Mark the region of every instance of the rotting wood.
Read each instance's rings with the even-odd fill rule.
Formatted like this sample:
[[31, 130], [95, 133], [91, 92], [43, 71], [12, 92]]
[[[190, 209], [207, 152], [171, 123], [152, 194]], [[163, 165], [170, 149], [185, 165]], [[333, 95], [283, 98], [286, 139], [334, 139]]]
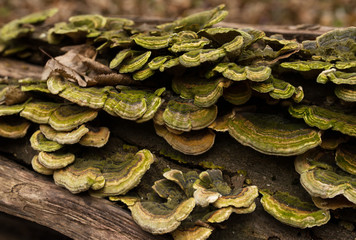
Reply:
[[144, 239], [148, 240], [152, 239], [164, 239], [159, 236], [154, 236], [141, 230], [141, 228], [134, 223], [129, 213], [117, 206], [104, 199], [99, 199], [91, 197], [86, 194], [78, 195], [74, 195], [58, 186], [53, 183], [52, 179], [42, 176], [0, 156], [0, 182], [2, 186], [0, 188], [0, 211], [19, 217], [26, 219], [51, 228], [65, 235], [74, 239], [116, 239], [123, 240]]
[[[108, 239], [112, 238], [119, 239], [158, 239], [158, 237], [150, 235], [144, 232], [132, 222], [131, 217], [123, 210], [107, 201], [100, 199], [94, 199], [84, 194], [75, 196], [64, 190], [54, 185], [51, 179], [39, 175], [15, 163], [17, 169], [21, 170], [27, 176], [31, 176], [31, 178], [26, 178], [21, 174], [9, 174], [8, 168], [15, 164], [5, 160], [5, 165], [0, 161], [0, 183], [4, 182], [6, 187], [10, 183], [8, 178], [11, 176], [20, 182], [14, 186], [17, 186], [6, 190], [4, 187], [0, 187], [0, 192], [2, 200], [0, 200], [0, 211], [31, 220], [43, 225], [48, 226], [66, 235], [76, 239]], [[41, 67], [10, 59], [2, 58], [0, 61], [0, 76], [14, 78], [35, 77], [39, 77], [42, 71]], [[256, 26], [233, 24], [227, 26], [225, 22], [223, 26], [238, 27], [254, 27], [263, 30], [269, 34], [279, 33], [292, 38], [297, 35], [299, 40], [312, 39], [324, 32], [331, 29], [325, 28], [318, 28], [313, 30], [310, 28], [297, 28], [274, 26]], [[266, 216], [268, 223], [259, 225], [263, 229], [259, 232], [266, 232], [266, 235], [271, 236], [280, 235], [286, 237], [287, 233], [294, 234], [297, 230], [290, 228], [279, 223], [274, 224], [280, 226], [274, 235], [271, 234], [273, 229], [267, 232], [265, 227], [271, 227], [271, 216]], [[67, 204], [61, 208], [57, 208], [57, 213], [40, 205], [38, 201], [43, 201], [47, 197], [38, 196], [41, 192], [52, 196], [53, 200], [48, 207], [58, 206], [61, 202]], [[44, 180], [49, 184], [46, 192], [42, 189], [38, 189], [38, 181]], [[15, 193], [19, 195], [19, 208], [15, 210], [12, 201]], [[255, 219], [263, 213], [262, 210], [247, 218], [253, 222], [259, 222]], [[92, 218], [93, 223], [84, 226], [82, 220], [88, 217]], [[93, 205], [96, 211], [106, 210], [108, 214], [94, 214], [92, 210]], [[122, 231], [117, 226], [128, 226], [137, 227], [129, 230]], [[239, 224], [233, 224], [233, 219], [229, 223], [236, 228], [243, 225], [238, 220]], [[84, 205], [77, 206], [77, 204], [70, 200], [72, 198]], [[73, 216], [68, 214], [77, 209], [77, 215]], [[75, 228], [82, 231], [82, 235], [77, 235]], [[123, 216], [123, 219], [116, 217], [118, 211]], [[55, 195], [57, 192], [66, 197], [62, 198]], [[215, 234], [215, 239], [220, 239], [219, 232]], [[97, 237], [101, 231], [109, 235], [104, 235]], [[333, 226], [329, 225], [323, 229], [332, 229]], [[33, 200], [37, 204], [37, 208], [33, 208]], [[52, 222], [49, 221], [46, 214], [52, 217]], [[99, 221], [105, 221], [105, 224], [99, 225]], [[318, 227], [310, 231], [311, 232], [318, 231]], [[22, 159], [18, 154], [14, 154], [17, 158]], [[32, 201], [26, 202], [31, 195]], [[303, 235], [309, 231], [302, 230]], [[96, 205], [103, 205], [99, 208], [95, 208]], [[239, 215], [233, 218], [240, 220]], [[232, 230], [227, 232], [232, 232], [230, 235], [237, 231]], [[117, 232], [120, 232], [121, 236], [117, 236]], [[303, 236], [295, 238], [302, 239]], [[20, 150], [13, 150], [17, 153]], [[244, 169], [249, 172], [251, 169]], [[264, 235], [261, 239], [266, 239]], [[34, 66], [33, 69], [28, 66]], [[331, 230], [325, 232], [330, 233]]]
[[15, 60], [7, 58], [0, 58], [0, 76], [3, 77], [19, 79], [24, 78], [31, 78], [40, 79], [42, 73], [43, 67], [41, 66], [36, 65], [24, 62], [24, 61]]

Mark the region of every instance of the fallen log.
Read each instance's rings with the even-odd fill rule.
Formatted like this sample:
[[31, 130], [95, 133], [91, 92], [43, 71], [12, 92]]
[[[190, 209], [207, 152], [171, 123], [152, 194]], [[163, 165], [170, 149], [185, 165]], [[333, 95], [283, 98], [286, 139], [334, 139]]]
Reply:
[[143, 231], [140, 227], [135, 224], [128, 212], [104, 199], [93, 198], [86, 194], [78, 195], [74, 195], [53, 183], [52, 179], [42, 176], [12, 161], [0, 156], [0, 211], [35, 222], [53, 229], [73, 239], [118, 239], [122, 240], [129, 239], [160, 239], [160, 236], [155, 236]]
[[[55, 185], [52, 179], [42, 176], [19, 164], [10, 161], [0, 153], [0, 198], [0, 211], [29, 220], [54, 229], [71, 238], [80, 239], [160, 239], [144, 232], [133, 222], [130, 216], [126, 211], [104, 199], [95, 199], [85, 194], [73, 195], [66, 190]], [[269, 187], [291, 191], [302, 196], [307, 194], [295, 183], [298, 177], [293, 168], [292, 159], [269, 157], [259, 154], [232, 141], [224, 135], [219, 135], [220, 139], [214, 148], [209, 153], [198, 158], [189, 157], [185, 158], [191, 165], [186, 167], [196, 168], [197, 159], [223, 166], [233, 172], [242, 169], [246, 171], [252, 182], [261, 187]], [[228, 227], [225, 231], [216, 231], [211, 239], [329, 239], [352, 239], [356, 237], [355, 232], [346, 230], [333, 221], [320, 228], [314, 228], [310, 230], [300, 230], [281, 224], [264, 212], [261, 205], [257, 202], [257, 211], [247, 216], [235, 216], [227, 223]], [[154, 134], [152, 128], [148, 130], [145, 125], [127, 127], [122, 127], [126, 124], [133, 125], [123, 120], [116, 120], [124, 122], [122, 124], [112, 121], [115, 126], [122, 126], [112, 132], [116, 134], [126, 142], [153, 150], [157, 153], [170, 147], [164, 141]], [[31, 68], [25, 63], [8, 59], [0, 59], [0, 76], [9, 78], [38, 77], [42, 70], [36, 67]], [[309, 39], [323, 33], [314, 29], [272, 28], [260, 28], [269, 34], [278, 33], [292, 37], [297, 36], [303, 39]], [[6, 143], [0, 143], [0, 148], [6, 148], [6, 153], [24, 161], [29, 157], [28, 152], [24, 151], [23, 145], [12, 143], [9, 139]], [[174, 164], [172, 160], [167, 160], [162, 167], [172, 167]], [[235, 153], [239, 153], [239, 159], [236, 159]], [[354, 219], [346, 220], [353, 223]], [[239, 27], [235, 23], [233, 27]], [[12, 148], [6, 146], [12, 144]], [[350, 209], [349, 213], [355, 212]], [[161, 172], [156, 170], [150, 171]]]

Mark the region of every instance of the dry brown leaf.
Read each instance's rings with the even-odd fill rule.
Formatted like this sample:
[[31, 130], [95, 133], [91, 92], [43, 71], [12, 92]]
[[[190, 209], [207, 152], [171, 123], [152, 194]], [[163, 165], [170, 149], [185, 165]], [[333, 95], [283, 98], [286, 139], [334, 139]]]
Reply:
[[86, 68], [84, 64], [82, 63], [81, 59], [75, 51], [71, 50], [63, 55], [48, 60], [44, 68], [42, 75], [42, 79], [45, 80], [54, 72], [55, 72], [66, 78], [68, 80], [73, 82], [77, 82], [79, 86], [85, 87], [90, 79], [84, 75]]
[[[130, 76], [123, 74], [116, 73], [107, 66], [106, 65], [94, 60], [95, 56], [91, 50], [90, 52], [90, 47], [83, 45], [77, 46], [79, 47], [72, 46], [69, 48], [65, 48], [69, 51], [63, 55], [52, 58], [46, 63], [44, 70], [42, 74], [42, 79], [45, 80], [50, 76], [50, 74], [56, 73], [62, 76], [69, 81], [76, 82], [80, 86], [84, 87], [88, 86], [103, 85], [128, 85], [136, 83]], [[81, 53], [85, 55], [79, 54]]]

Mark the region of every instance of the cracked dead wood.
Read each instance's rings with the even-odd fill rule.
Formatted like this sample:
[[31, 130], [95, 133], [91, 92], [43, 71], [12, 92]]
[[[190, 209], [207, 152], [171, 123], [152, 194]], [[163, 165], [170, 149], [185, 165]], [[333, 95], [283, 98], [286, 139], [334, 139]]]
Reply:
[[17, 60], [15, 60], [7, 58], [0, 58], [0, 77], [13, 78], [15, 79], [28, 78], [40, 79], [42, 73], [43, 67], [36, 65]]
[[[32, 153], [25, 146], [29, 144], [28, 139], [21, 139], [16, 141], [1, 139], [0, 144], [0, 182], [0, 211], [39, 223], [54, 229], [74, 239], [159, 239], [159, 237], [143, 232], [132, 220], [128, 212], [104, 199], [96, 199], [84, 194], [74, 195], [66, 190], [55, 185], [51, 178], [42, 176], [19, 164], [7, 160], [3, 155], [10, 155], [25, 162]], [[241, 169], [246, 170], [252, 181], [260, 187], [272, 186], [272, 188], [280, 188], [304, 195], [299, 185], [295, 184], [297, 177], [291, 159], [267, 157], [243, 147], [224, 135], [218, 135], [218, 142], [212, 150], [201, 157], [204, 161], [208, 161], [218, 164], [224, 164], [225, 168], [234, 171]], [[355, 231], [348, 231], [334, 223], [309, 230], [300, 230], [283, 225], [264, 212], [260, 204], [257, 204], [257, 211], [247, 216], [233, 216], [227, 223], [225, 231], [216, 231], [211, 239], [266, 239], [270, 237], [278, 239], [353, 239], [356, 235]], [[143, 124], [138, 127], [133, 123], [123, 120], [116, 120], [128, 125], [112, 131], [127, 141], [135, 145], [148, 147], [156, 152], [169, 147], [161, 138], [155, 135], [152, 126], [148, 124]], [[19, 61], [0, 57], [0, 77], [17, 78], [15, 79], [28, 77], [39, 78], [42, 72], [42, 67]], [[304, 39], [314, 38], [322, 33], [325, 29], [314, 30], [301, 28], [297, 29], [282, 27], [255, 27], [269, 33], [280, 33]], [[151, 173], [163, 171], [163, 167], [172, 167], [175, 163], [167, 161], [160, 165], [161, 169], [152, 169]], [[185, 157], [188, 162], [195, 162], [200, 158]], [[235, 152], [240, 152], [239, 161], [235, 161]], [[353, 212], [348, 209], [351, 215], [350, 222], [354, 221]], [[229, 27], [247, 27], [235, 24]], [[186, 167], [198, 167], [192, 164]], [[113, 119], [108, 118], [108, 122]]]
[[160, 237], [152, 235], [143, 231], [140, 227], [135, 224], [128, 212], [113, 204], [106, 200], [94, 198], [87, 195], [74, 195], [53, 183], [52, 179], [42, 176], [25, 168], [18, 164], [0, 156], [0, 182], [2, 186], [0, 188], [0, 211], [19, 217], [26, 219], [51, 228], [65, 235], [74, 239], [118, 239], [122, 240], [129, 239], [159, 239]]

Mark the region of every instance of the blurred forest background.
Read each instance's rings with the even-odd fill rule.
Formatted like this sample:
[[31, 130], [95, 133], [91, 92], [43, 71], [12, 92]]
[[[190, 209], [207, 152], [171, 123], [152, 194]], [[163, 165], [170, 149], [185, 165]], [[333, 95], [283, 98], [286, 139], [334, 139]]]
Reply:
[[55, 7], [59, 8], [60, 12], [54, 20], [65, 20], [72, 15], [94, 13], [101, 14], [106, 16], [149, 17], [155, 17], [172, 19], [190, 14], [196, 12], [212, 8], [222, 3], [226, 4], [229, 14], [225, 21], [229, 22], [255, 24], [289, 25], [310, 24], [318, 24], [328, 26], [335, 26], [339, 27], [356, 25], [356, 0], [310, 0], [306, 1], [300, 0], [195, 0], [0, 0], [0, 25], [1, 25], [11, 20], [39, 10]]

